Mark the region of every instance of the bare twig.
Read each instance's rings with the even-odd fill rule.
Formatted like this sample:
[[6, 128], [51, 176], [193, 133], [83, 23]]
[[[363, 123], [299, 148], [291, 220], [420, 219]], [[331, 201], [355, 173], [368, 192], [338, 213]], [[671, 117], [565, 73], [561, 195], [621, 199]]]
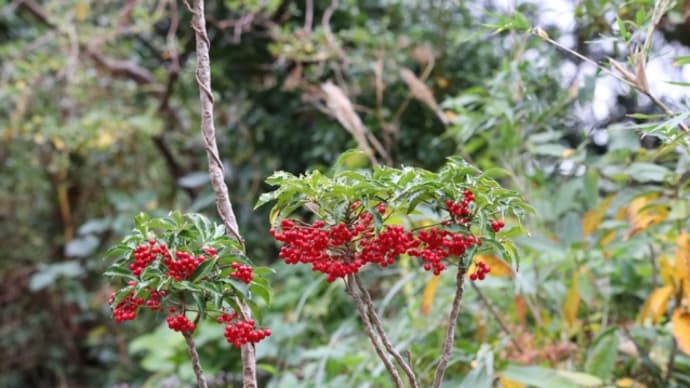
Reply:
[[[215, 135], [215, 128], [213, 118], [214, 104], [211, 86], [210, 63], [209, 51], [210, 47], [210, 42], [207, 35], [203, 0], [194, 0], [194, 7], [190, 7], [189, 2], [185, 0], [185, 4], [193, 15], [192, 26], [196, 36], [196, 46], [197, 64], [196, 77], [200, 92], [201, 122], [201, 130], [207, 153], [211, 183], [215, 194], [218, 212], [226, 228], [226, 232], [240, 242], [244, 249], [244, 241], [240, 233], [236, 218], [233, 210], [224, 176], [224, 168], [219, 156]], [[255, 348], [249, 343], [242, 346], [241, 352], [243, 367], [243, 387], [248, 388], [257, 388]], [[250, 309], [242, 303], [238, 303], [242, 314], [245, 319], [250, 317]]]
[[339, 2], [338, 0], [332, 0], [331, 3], [324, 12], [322, 16], [322, 24], [328, 45], [334, 53], [344, 60], [346, 60], [346, 55], [340, 47], [335, 38], [332, 32], [330, 25], [330, 19], [337, 8], [338, 8]]
[[678, 344], [675, 338], [676, 337], [672, 337], [672, 348], [668, 359], [667, 366], [666, 374], [664, 378], [664, 386], [669, 386], [670, 381], [674, 367], [675, 359], [676, 355], [678, 351]]
[[360, 278], [356, 273], [353, 276], [361, 293], [364, 297], [365, 304], [369, 311], [373, 325], [377, 332], [384, 346], [388, 352], [393, 357], [403, 370], [407, 376], [410, 383], [410, 386], [415, 388], [419, 387], [415, 374], [410, 365], [391, 344], [384, 330], [368, 290], [363, 285]]
[[[676, 113], [662, 101], [652, 94], [649, 89], [647, 83], [644, 67], [646, 63], [646, 59], [640, 59], [647, 55], [644, 51], [637, 54], [638, 65], [634, 75], [622, 65], [610, 57], [609, 62], [615, 71], [576, 51], [571, 49], [548, 37], [545, 31], [540, 28], [535, 28], [531, 32], [541, 39], [587, 63], [591, 64], [621, 82], [637, 90], [648, 97], [652, 102], [668, 115], [675, 115]], [[652, 33], [657, 23], [652, 23], [652, 27], [648, 31], [647, 38], [644, 45], [648, 51], [651, 40]], [[677, 125], [685, 132], [690, 132], [690, 128], [685, 123], [681, 122]]]
[[353, 275], [349, 275], [345, 280], [346, 290], [348, 294], [352, 297], [357, 307], [360, 316], [365, 327], [365, 330], [379, 358], [381, 359], [392, 378], [396, 388], [400, 388], [404, 387], [403, 383], [396, 368], [391, 362], [383, 351], [383, 347], [378, 338], [374, 332], [366, 307], [360, 296], [354, 288], [352, 284], [355, 280]]
[[313, 0], [306, 0], [305, 11], [304, 31], [307, 36], [311, 35], [312, 30], [314, 10], [314, 4]]
[[482, 292], [480, 288], [476, 286], [473, 282], [470, 282], [471, 286], [477, 293], [481, 300], [487, 308], [492, 316], [496, 321], [504, 332], [505, 334], [509, 336], [512, 342], [515, 347], [520, 353], [524, 352], [522, 347], [516, 339], [515, 335], [509, 330], [507, 326], [504, 322], [491, 303], [485, 296]]
[[193, 369], [197, 380], [197, 384], [198, 388], [207, 388], [208, 385], [201, 366], [199, 357], [191, 332], [183, 331], [182, 333], [185, 339], [190, 356], [192, 360]]
[[464, 277], [466, 270], [465, 266], [461, 263], [459, 263], [456, 279], [456, 290], [447, 322], [448, 326], [446, 336], [443, 347], [442, 354], [437, 367], [432, 388], [439, 388], [443, 380], [444, 375], [450, 355], [454, 346], [455, 338], [455, 330], [459, 313], [460, 302], [461, 302], [464, 290]]

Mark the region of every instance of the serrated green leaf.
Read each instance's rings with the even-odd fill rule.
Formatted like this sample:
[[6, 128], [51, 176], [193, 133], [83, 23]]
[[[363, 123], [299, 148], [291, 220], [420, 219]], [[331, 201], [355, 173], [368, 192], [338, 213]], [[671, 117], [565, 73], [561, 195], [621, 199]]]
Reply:
[[270, 289], [261, 284], [253, 282], [249, 286], [249, 291], [253, 294], [258, 295], [267, 305], [271, 306], [272, 294]]
[[195, 270], [190, 279], [192, 282], [196, 282], [209, 274], [215, 267], [218, 260], [217, 258], [213, 258], [215, 259], [206, 260], [201, 263]]

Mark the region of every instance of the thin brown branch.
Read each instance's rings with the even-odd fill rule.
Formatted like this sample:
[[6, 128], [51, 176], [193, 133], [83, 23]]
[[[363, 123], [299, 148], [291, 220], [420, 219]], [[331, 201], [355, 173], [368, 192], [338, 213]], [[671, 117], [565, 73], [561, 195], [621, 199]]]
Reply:
[[360, 291], [364, 298], [365, 303], [372, 321], [373, 325], [381, 340], [385, 348], [392, 357], [393, 357], [403, 370], [407, 376], [411, 387], [418, 388], [419, 386], [415, 375], [410, 364], [408, 363], [392, 345], [386, 334], [370, 295], [367, 289], [363, 285], [360, 278], [356, 273], [353, 276]]
[[197, 64], [196, 77], [200, 92], [201, 122], [202, 136], [209, 161], [209, 172], [216, 199], [217, 207], [228, 233], [244, 244], [244, 241], [240, 234], [236, 217], [233, 211], [225, 179], [224, 166], [220, 158], [216, 140], [214, 120], [214, 101], [211, 86], [210, 57], [209, 56], [210, 42], [207, 35], [203, 0], [194, 0], [192, 27], [196, 35], [196, 46]]
[[[203, 0], [194, 0], [194, 7], [190, 7], [189, 3], [185, 0], [185, 4], [193, 15], [191, 28], [195, 31], [197, 64], [196, 77], [200, 92], [201, 126], [202, 137], [204, 142], [208, 159], [209, 173], [216, 199], [217, 209], [226, 229], [226, 233], [240, 242], [244, 249], [244, 240], [241, 235], [224, 178], [224, 167], [220, 159], [215, 134], [215, 128], [213, 119], [214, 103], [211, 85], [210, 56], [209, 57], [210, 42], [207, 34]], [[257, 388], [256, 369], [256, 358], [254, 345], [249, 343], [242, 346], [241, 353], [243, 368], [243, 387], [248, 388]], [[242, 314], [246, 319], [250, 317], [250, 309], [242, 303], [238, 303]]]
[[455, 331], [460, 305], [464, 291], [464, 277], [466, 270], [465, 266], [461, 263], [459, 263], [456, 278], [456, 290], [447, 322], [448, 326], [442, 352], [442, 354], [437, 367], [432, 388], [439, 388], [443, 380], [444, 375], [449, 359], [451, 353], [454, 346], [455, 338]]
[[338, 0], [332, 0], [330, 5], [327, 7], [322, 16], [322, 24], [326, 38], [328, 44], [332, 51], [339, 57], [345, 61], [347, 61], [345, 54], [338, 44], [332, 31], [330, 25], [330, 19], [337, 8], [338, 8], [339, 2]]
[[18, 4], [21, 7], [26, 10], [33, 16], [43, 23], [51, 27], [55, 27], [55, 25], [50, 19], [46, 13], [41, 6], [32, 0], [20, 0]]
[[305, 12], [304, 31], [307, 36], [311, 35], [312, 31], [313, 20], [314, 12], [314, 4], [313, 0], [306, 0], [305, 8]]
[[492, 316], [499, 325], [504, 333], [508, 335], [516, 349], [521, 353], [524, 352], [522, 347], [516, 339], [515, 335], [509, 330], [507, 326], [503, 321], [500, 315], [496, 311], [494, 307], [489, 300], [485, 296], [482, 292], [481, 289], [472, 282], [470, 282], [471, 286], [477, 293], [481, 300], [487, 308]]
[[352, 285], [354, 281], [354, 275], [350, 275], [345, 279], [346, 292], [351, 296], [355, 303], [359, 314], [365, 327], [365, 331], [371, 342], [379, 358], [381, 359], [392, 378], [396, 388], [400, 388], [404, 387], [403, 383], [396, 368], [395, 367], [384, 353], [382, 344], [379, 341], [379, 339], [374, 332], [365, 304], [357, 292]]
[[[652, 94], [646, 86], [646, 76], [643, 75], [645, 69], [639, 67], [636, 71], [637, 75], [633, 74], [613, 59], [610, 59], [610, 64], [615, 68], [618, 73], [588, 57], [553, 40], [540, 28], [536, 28], [531, 32], [536, 36], [559, 49], [564, 51], [574, 56], [583, 61], [593, 65], [597, 68], [610, 75], [619, 81], [637, 90], [647, 96], [652, 102], [668, 115], [675, 115], [675, 112], [662, 101]], [[677, 125], [685, 132], [690, 132], [690, 128], [682, 122]], [[647, 54], [641, 53], [641, 56]], [[647, 36], [651, 39], [651, 35]]]
[[185, 339], [190, 356], [192, 360], [193, 369], [196, 377], [197, 383], [198, 388], [207, 388], [208, 385], [201, 366], [199, 357], [191, 332], [183, 331], [182, 333]]

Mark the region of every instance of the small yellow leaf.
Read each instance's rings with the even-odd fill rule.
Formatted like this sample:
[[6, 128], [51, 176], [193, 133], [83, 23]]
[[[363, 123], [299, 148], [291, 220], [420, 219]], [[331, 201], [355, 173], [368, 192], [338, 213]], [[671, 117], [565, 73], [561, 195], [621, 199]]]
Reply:
[[82, 2], [77, 3], [75, 7], [75, 16], [77, 20], [81, 22], [85, 20], [88, 16], [90, 10], [90, 6], [88, 2], [84, 1], [80, 1]]
[[519, 382], [511, 380], [507, 378], [502, 374], [498, 375], [500, 383], [503, 388], [524, 388], [527, 387], [523, 384]]
[[620, 388], [646, 388], [646, 385], [643, 384], [631, 378], [627, 377], [625, 378], [621, 378], [617, 380], [616, 381], [616, 386]]
[[683, 231], [677, 238], [677, 244], [675, 258], [675, 275], [676, 279], [680, 282], [684, 279], [690, 279], [690, 236], [687, 232]]
[[422, 314], [424, 315], [428, 314], [431, 308], [439, 282], [440, 276], [433, 276], [431, 280], [427, 284], [424, 290], [423, 295], [422, 303], [420, 309]]
[[623, 238], [627, 240], [627, 239], [650, 226], [665, 220], [668, 214], [668, 209], [663, 206], [658, 206], [650, 205], [654, 200], [658, 198], [658, 194], [654, 193], [643, 195], [634, 199], [629, 205], [626, 212], [627, 218], [631, 225], [631, 227]]
[[435, 80], [439, 88], [444, 89], [448, 87], [449, 83], [449, 82], [446, 78], [442, 77], [440, 77]]
[[608, 244], [614, 240], [617, 234], [616, 231], [611, 231], [602, 237], [600, 243], [603, 246], [609, 245]]
[[[510, 265], [501, 259], [492, 255], [488, 255], [478, 254], [474, 256], [476, 262], [482, 261], [490, 267], [489, 275], [500, 277], [509, 277], [513, 276], [513, 270]], [[473, 273], [469, 271], [475, 268], [471, 267], [468, 272], [469, 273]]]
[[563, 314], [563, 318], [566, 323], [568, 327], [573, 327], [576, 321], [580, 303], [581, 299], [577, 287], [577, 273], [573, 271], [572, 278], [572, 283], [565, 296], [562, 306]]
[[583, 218], [582, 224], [583, 234], [584, 236], [588, 236], [592, 234], [598, 227], [601, 223], [615, 195], [610, 195], [605, 199], [601, 201], [595, 210], [588, 211]]
[[592, 210], [585, 213], [582, 220], [582, 229], [584, 237], [591, 235], [596, 229], [601, 222], [602, 218], [599, 214]]
[[564, 159], [574, 155], [575, 154], [575, 150], [570, 148], [565, 148], [567, 149], [564, 149], [561, 155], [562, 159], [563, 157]]
[[673, 334], [679, 347], [685, 354], [690, 355], [690, 313], [682, 311], [680, 308], [676, 308], [672, 316], [672, 328]]
[[115, 141], [115, 139], [111, 133], [104, 131], [102, 131], [99, 135], [97, 139], [96, 138], [95, 146], [102, 149], [109, 148]]
[[670, 299], [673, 294], [674, 289], [673, 286], [666, 286], [655, 289], [651, 294], [641, 309], [639, 320], [643, 324], [647, 317], [651, 317], [653, 323], [657, 323], [665, 313]]
[[486, 321], [482, 314], [477, 314], [479, 315], [475, 315], [476, 326], [474, 330], [474, 337], [478, 343], [484, 343], [487, 338], [487, 328]]

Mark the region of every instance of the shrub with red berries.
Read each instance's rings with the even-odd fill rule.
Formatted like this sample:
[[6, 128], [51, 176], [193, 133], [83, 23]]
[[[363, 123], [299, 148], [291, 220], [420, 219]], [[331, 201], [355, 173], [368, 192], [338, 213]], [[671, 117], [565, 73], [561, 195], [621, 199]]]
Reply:
[[[495, 233], [505, 226], [504, 221], [495, 219], [497, 215], [513, 214], [518, 217], [528, 208], [516, 194], [502, 188], [492, 179], [484, 176], [475, 169], [461, 161], [453, 160], [438, 173], [410, 168], [398, 169], [379, 167], [372, 172], [344, 171], [330, 178], [316, 172], [298, 177], [281, 172], [268, 179], [269, 183], [278, 186], [277, 190], [263, 195], [260, 204], [276, 199], [273, 211], [279, 220], [271, 231], [272, 236], [281, 244], [279, 255], [287, 264], [308, 264], [313, 271], [325, 274], [328, 283], [357, 273], [366, 266], [386, 267], [395, 263], [400, 256], [407, 256], [415, 259], [424, 270], [438, 275], [451, 265], [469, 266], [473, 254], [480, 250], [498, 250], [507, 260], [512, 260], [511, 251], [503, 248], [502, 241], [494, 239]], [[315, 220], [307, 222], [290, 214], [302, 205], [315, 214]], [[486, 276], [487, 271], [476, 273], [477, 278]]]
[[[266, 304], [270, 303], [271, 294], [266, 276], [273, 271], [269, 268], [253, 266], [249, 258], [244, 255], [242, 245], [237, 241], [226, 236], [222, 225], [218, 225], [198, 214], [182, 214], [174, 212], [167, 217], [154, 220], [143, 214], [137, 217], [135, 231], [107, 253], [107, 257], [113, 259], [113, 263], [105, 274], [113, 279], [122, 282], [122, 286], [109, 299], [115, 321], [119, 323], [137, 318], [142, 309], [159, 312], [166, 311], [167, 326], [172, 330], [184, 333], [193, 333], [202, 319], [214, 319], [223, 311], [222, 324], [239, 328], [229, 341], [234, 344], [255, 343], [270, 335], [270, 329], [254, 329], [254, 321], [240, 319], [235, 315], [231, 317], [225, 311], [236, 309], [237, 300], [246, 301], [259, 296]], [[248, 305], [255, 308], [259, 305], [255, 302]]]

